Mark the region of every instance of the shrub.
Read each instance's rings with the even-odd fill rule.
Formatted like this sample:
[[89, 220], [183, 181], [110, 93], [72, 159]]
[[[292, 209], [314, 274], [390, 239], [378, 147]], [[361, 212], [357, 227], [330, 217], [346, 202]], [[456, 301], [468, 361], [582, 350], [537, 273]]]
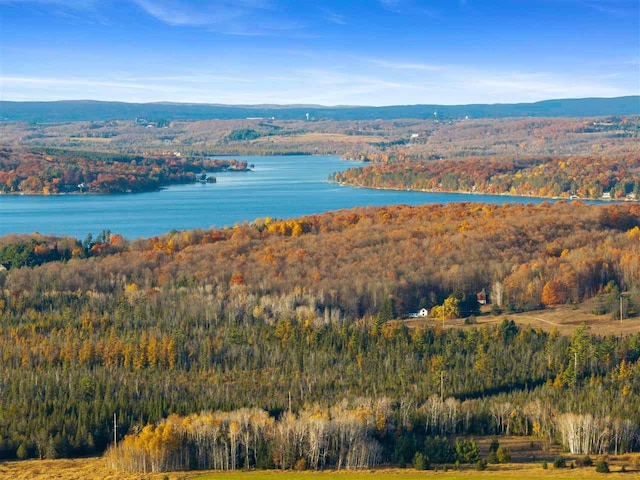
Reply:
[[489, 451], [492, 452], [496, 452], [500, 446], [498, 439], [495, 437], [494, 437], [491, 442]]
[[495, 451], [490, 451], [490, 452], [487, 458], [488, 463], [493, 464], [495, 464], [500, 463], [498, 459], [498, 457]]
[[497, 459], [499, 463], [507, 463], [511, 461], [511, 453], [509, 449], [501, 446], [497, 449], [496, 453]]
[[299, 471], [306, 470], [307, 464], [306, 466], [306, 461], [304, 458], [300, 458], [300, 459], [296, 461], [294, 468]]
[[476, 470], [481, 471], [485, 470], [487, 467], [487, 461], [483, 459], [481, 459], [477, 461], [475, 465]]
[[23, 459], [27, 458], [28, 454], [28, 452], [25, 444], [23, 443], [21, 443], [18, 448], [16, 454], [16, 455], [18, 458], [19, 459]]
[[397, 438], [393, 455], [393, 460], [395, 464], [401, 468], [405, 468], [406, 466], [411, 464], [416, 453], [419, 449], [416, 447], [415, 436], [403, 435]]
[[461, 463], [465, 463], [472, 464], [477, 463], [480, 458], [479, 450], [476, 441], [473, 439], [469, 440], [463, 439], [456, 439], [455, 446], [456, 453], [456, 457]]
[[416, 452], [414, 456], [412, 464], [413, 464], [413, 468], [417, 470], [427, 470], [428, 468], [428, 461], [426, 457], [421, 453], [420, 452]]
[[451, 445], [446, 437], [435, 436], [435, 437], [428, 436], [425, 440], [424, 447], [424, 453], [431, 463], [437, 463], [441, 464], [455, 461], [455, 453]]
[[594, 465], [593, 464], [593, 460], [587, 454], [584, 458], [580, 459], [577, 460], [577, 465], [586, 467]]
[[542, 463], [542, 468], [546, 470], [548, 469], [548, 465], [546, 461]]
[[598, 462], [596, 465], [595, 471], [599, 473], [609, 473], [610, 471], [609, 467], [607, 462], [603, 460], [603, 461]]
[[558, 469], [561, 468], [565, 468], [566, 466], [566, 460], [564, 457], [560, 456], [555, 458], [553, 464], [554, 468]]

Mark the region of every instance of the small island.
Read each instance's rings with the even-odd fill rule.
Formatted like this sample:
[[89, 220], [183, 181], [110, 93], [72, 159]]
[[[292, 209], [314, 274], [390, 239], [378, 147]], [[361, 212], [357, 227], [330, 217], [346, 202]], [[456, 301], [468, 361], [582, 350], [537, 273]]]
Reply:
[[216, 178], [208, 174], [215, 172], [246, 172], [251, 170], [247, 162], [234, 159], [215, 159], [203, 156], [182, 157], [178, 152], [164, 155], [132, 155], [112, 153], [75, 151], [58, 149], [46, 149], [2, 148], [0, 152], [0, 193], [9, 194], [35, 194], [33, 195], [135, 193], [153, 191], [172, 184], [205, 183], [216, 183]]
[[217, 181], [216, 177], [207, 175], [204, 171], [198, 176], [197, 181], [198, 183], [207, 184], [216, 183]]

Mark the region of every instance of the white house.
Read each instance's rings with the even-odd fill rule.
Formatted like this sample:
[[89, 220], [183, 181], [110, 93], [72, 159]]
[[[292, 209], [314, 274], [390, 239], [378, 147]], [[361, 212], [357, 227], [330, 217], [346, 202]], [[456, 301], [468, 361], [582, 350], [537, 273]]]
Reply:
[[478, 292], [476, 296], [477, 296], [478, 303], [481, 305], [486, 305], [488, 302], [488, 297], [484, 288], [480, 292]]
[[425, 308], [423, 308], [417, 312], [411, 313], [406, 316], [406, 318], [424, 318], [428, 317], [428, 310]]

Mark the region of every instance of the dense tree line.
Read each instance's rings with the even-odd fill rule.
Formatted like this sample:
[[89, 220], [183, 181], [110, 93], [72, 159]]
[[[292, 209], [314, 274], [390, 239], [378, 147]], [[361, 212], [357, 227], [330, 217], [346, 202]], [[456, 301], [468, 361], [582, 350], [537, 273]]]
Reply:
[[49, 235], [42, 235], [37, 233], [29, 235], [23, 234], [11, 234], [0, 238], [0, 264], [5, 269], [13, 269], [23, 267], [32, 267], [51, 262], [64, 261], [74, 258], [87, 258], [93, 256], [108, 255], [120, 252], [125, 248], [126, 244], [125, 240], [121, 235], [113, 234], [108, 230], [103, 230], [95, 236], [88, 234], [83, 241], [70, 237], [57, 237]]
[[[34, 237], [33, 241], [72, 255], [14, 264], [0, 274], [0, 349], [3, 367], [0, 378], [0, 456], [71, 456], [103, 451], [111, 440], [113, 413], [117, 413], [121, 434], [174, 414], [188, 416], [196, 412], [260, 408], [279, 421], [289, 408], [298, 416], [312, 405], [329, 408], [329, 399], [344, 398], [349, 406], [360, 399], [387, 402], [394, 433], [380, 439], [380, 459], [393, 462], [395, 449], [416, 430], [430, 435], [479, 434], [532, 434], [595, 451], [636, 449], [640, 392], [640, 335], [593, 337], [584, 327], [569, 338], [504, 322], [498, 327], [455, 331], [425, 325], [411, 329], [393, 318], [423, 306], [474, 307], [473, 296], [482, 289], [493, 292], [505, 310], [540, 307], [556, 288], [555, 301], [578, 302], [592, 297], [617, 300], [615, 291], [635, 292], [640, 274], [640, 213], [634, 204], [588, 207], [579, 203], [532, 205], [461, 204], [442, 206], [363, 208], [282, 221], [269, 218], [223, 230], [173, 232], [160, 237], [131, 241], [107, 232], [80, 242]], [[588, 424], [608, 434], [602, 441], [570, 440], [571, 431], [580, 436]], [[557, 423], [562, 414], [582, 415], [572, 431]], [[11, 236], [0, 241], [3, 251], [30, 238]], [[632, 314], [633, 298], [629, 298], [626, 313]]]
[[376, 466], [380, 460], [382, 448], [375, 435], [386, 431], [389, 406], [384, 402], [362, 402], [351, 409], [345, 404], [324, 408], [317, 405], [296, 415], [289, 411], [276, 419], [262, 409], [241, 409], [230, 412], [205, 413], [186, 417], [171, 416], [157, 425], [146, 425], [139, 433], [126, 436], [118, 446], [110, 448], [106, 453], [107, 463], [117, 469], [133, 471], [154, 472], [170, 470], [185, 470], [190, 468], [232, 470], [243, 468], [317, 469], [330, 468], [366, 468]]
[[[508, 310], [524, 310], [541, 307], [545, 303], [577, 303], [618, 289], [632, 291], [638, 282], [638, 241], [640, 234], [639, 206], [631, 204], [591, 207], [575, 202], [537, 205], [507, 205], [459, 204], [443, 206], [363, 208], [282, 221], [266, 219], [221, 230], [177, 232], [144, 240], [118, 242], [117, 253], [95, 261], [72, 260], [63, 265], [47, 264], [36, 270], [25, 269], [14, 272], [6, 281], [26, 295], [37, 295], [55, 285], [57, 290], [68, 291], [90, 288], [106, 294], [124, 290], [130, 283], [143, 293], [177, 286], [206, 288], [241, 300], [240, 312], [260, 305], [259, 317], [269, 322], [294, 316], [288, 307], [295, 298], [303, 298], [311, 316], [319, 309], [323, 315], [356, 318], [377, 314], [386, 300], [392, 298], [397, 315], [439, 305], [454, 292], [460, 301], [481, 291], [492, 292], [496, 303]], [[544, 287], [556, 287], [555, 302], [543, 302]]]
[[[296, 414], [289, 410], [276, 417], [259, 408], [244, 408], [228, 412], [204, 412], [187, 416], [172, 415], [125, 436], [117, 445], [111, 445], [105, 454], [107, 464], [115, 469], [136, 472], [157, 472], [174, 470], [207, 469], [229, 470], [259, 468], [298, 469], [358, 469], [375, 467], [384, 462], [403, 467], [410, 465], [419, 470], [427, 469], [430, 465], [475, 464], [482, 469], [489, 463], [505, 463], [511, 460], [510, 450], [499, 445], [499, 435], [512, 428], [518, 432], [519, 425], [532, 423], [537, 435], [541, 436], [539, 420], [560, 433], [562, 442], [572, 454], [615, 453], [628, 452], [633, 446], [639, 433], [637, 420], [568, 413], [553, 413], [541, 411], [539, 402], [528, 403], [523, 409], [510, 402], [491, 401], [488, 406], [495, 432], [487, 458], [482, 459], [476, 440], [458, 436], [452, 440], [458, 424], [478, 419], [481, 414], [477, 406], [469, 402], [462, 402], [450, 397], [445, 400], [435, 396], [423, 405], [395, 404], [386, 398], [374, 400], [361, 398], [351, 402], [345, 401], [337, 405], [306, 405]], [[430, 433], [434, 420], [444, 427], [444, 433]], [[468, 427], [461, 427], [462, 433], [468, 433]]]
[[333, 180], [345, 184], [377, 188], [407, 189], [416, 190], [520, 195], [544, 197], [559, 197], [602, 198], [605, 193], [610, 199], [640, 198], [640, 156], [631, 156], [547, 157], [468, 158], [461, 160], [447, 160], [416, 162], [398, 162], [352, 169], [334, 174]]
[[[475, 439], [457, 438], [453, 444], [445, 437], [425, 435], [423, 431], [411, 431], [400, 425], [396, 425], [391, 404], [385, 398], [375, 401], [359, 399], [351, 405], [347, 402], [325, 408], [317, 404], [306, 407], [297, 415], [288, 410], [277, 419], [262, 409], [241, 409], [229, 412], [205, 412], [184, 417], [172, 415], [154, 425], [147, 425], [138, 432], [127, 435], [118, 445], [112, 445], [105, 454], [106, 462], [114, 469], [145, 473], [172, 470], [205, 469], [231, 470], [255, 468], [304, 469], [358, 469], [375, 467], [386, 460], [403, 467], [410, 464], [423, 471], [431, 464], [474, 464], [482, 461]], [[494, 437], [489, 458], [493, 464], [507, 462], [511, 455]]]

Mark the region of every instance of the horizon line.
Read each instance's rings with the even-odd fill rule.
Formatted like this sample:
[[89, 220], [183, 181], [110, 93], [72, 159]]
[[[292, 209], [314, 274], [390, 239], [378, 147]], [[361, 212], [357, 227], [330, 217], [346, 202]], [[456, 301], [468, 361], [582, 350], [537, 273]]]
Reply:
[[141, 102], [118, 100], [73, 99], [49, 100], [14, 100], [0, 99], [0, 103], [20, 103], [24, 104], [35, 103], [69, 103], [73, 102], [98, 103], [115, 103], [139, 105], [169, 105], [192, 106], [226, 107], [247, 108], [265, 108], [274, 107], [297, 108], [378, 108], [401, 107], [438, 106], [448, 107], [485, 105], [489, 106], [508, 105], [529, 105], [551, 101], [602, 100], [632, 99], [636, 98], [640, 99], [640, 93], [638, 94], [626, 95], [610, 97], [596, 96], [590, 97], [571, 97], [549, 98], [529, 102], [463, 103], [446, 104], [442, 103], [389, 104], [383, 105], [342, 104], [332, 105], [291, 103], [293, 104], [277, 103], [234, 104], [216, 103], [190, 102], [183, 102], [167, 100], [148, 102]]

